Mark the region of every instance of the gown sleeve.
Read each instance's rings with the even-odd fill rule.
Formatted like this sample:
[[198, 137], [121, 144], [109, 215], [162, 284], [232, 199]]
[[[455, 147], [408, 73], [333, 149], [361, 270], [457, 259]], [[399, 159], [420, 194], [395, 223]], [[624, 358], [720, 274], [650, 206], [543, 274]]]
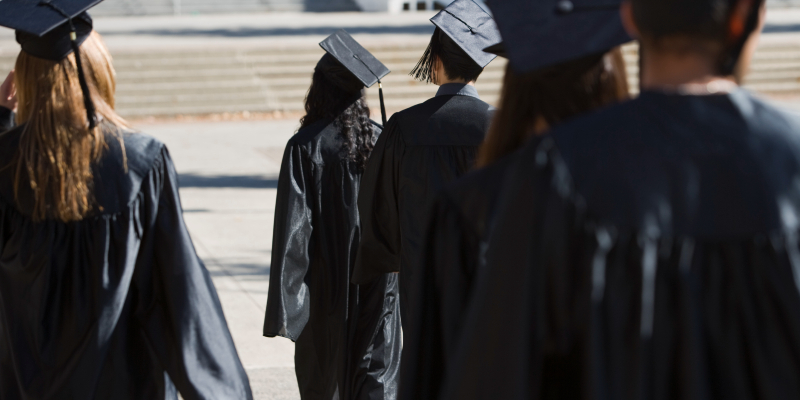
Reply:
[[155, 356], [159, 360], [184, 399], [253, 399], [248, 378], [239, 358], [216, 291], [209, 273], [197, 255], [183, 218], [178, 189], [178, 177], [167, 150], [163, 147], [161, 157], [143, 184], [150, 196], [142, 212], [148, 225], [143, 242], [147, 247], [141, 250], [153, 254], [147, 266], [138, 263], [137, 270], [142, 271], [137, 278], [138, 315], [145, 337]]
[[1, 106], [0, 107], [0, 133], [5, 132], [11, 129], [15, 126], [15, 115], [13, 111]]
[[312, 183], [308, 164], [302, 148], [293, 142], [289, 142], [285, 151], [279, 178], [275, 215], [268, 300], [263, 333], [267, 337], [283, 336], [296, 342], [309, 319], [310, 307], [310, 294], [306, 278], [311, 262], [309, 247], [313, 230], [311, 201], [313, 196], [309, 196], [308, 189]]
[[367, 283], [385, 273], [400, 272], [401, 256], [401, 233], [398, 201], [399, 185], [399, 171], [404, 149], [398, 122], [394, 116], [387, 124], [386, 128], [380, 136], [370, 157], [363, 175], [359, 193], [358, 205], [361, 221], [362, 235], [352, 280], [356, 284]]

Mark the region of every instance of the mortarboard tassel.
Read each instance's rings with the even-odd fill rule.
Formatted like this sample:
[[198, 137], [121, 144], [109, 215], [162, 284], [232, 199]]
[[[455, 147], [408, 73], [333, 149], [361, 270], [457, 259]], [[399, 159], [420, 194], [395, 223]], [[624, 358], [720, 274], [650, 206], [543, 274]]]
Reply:
[[79, 46], [77, 42], [77, 35], [74, 27], [71, 27], [72, 30], [71, 35], [71, 44], [74, 51], [78, 73], [79, 82], [80, 84], [84, 99], [84, 103], [86, 110], [90, 130], [94, 129], [97, 125], [96, 110], [91, 97], [89, 88], [85, 77]]
[[87, 120], [89, 125], [89, 129], [92, 130], [97, 127], [96, 109], [93, 103], [88, 85], [85, 76], [81, 58], [79, 45], [77, 41], [77, 32], [72, 19], [68, 14], [49, 0], [42, 0], [38, 5], [46, 6], [52, 9], [67, 19], [70, 27], [70, 34], [71, 46], [75, 55], [78, 77], [84, 100], [84, 104], [87, 114]]
[[379, 79], [378, 81], [379, 87], [379, 93], [380, 105], [381, 109], [383, 126], [386, 127], [387, 121], [386, 112], [384, 102], [384, 97], [382, 88], [382, 84]]

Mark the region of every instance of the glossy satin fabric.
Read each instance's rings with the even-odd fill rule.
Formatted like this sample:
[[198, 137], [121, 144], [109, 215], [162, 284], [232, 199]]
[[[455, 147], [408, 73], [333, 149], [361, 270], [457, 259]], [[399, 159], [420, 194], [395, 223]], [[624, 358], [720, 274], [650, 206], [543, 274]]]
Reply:
[[400, 272], [401, 309], [404, 329], [408, 330], [415, 307], [412, 303], [418, 292], [415, 275], [422, 273], [419, 264], [430, 209], [437, 194], [450, 182], [463, 175], [473, 167], [478, 147], [482, 143], [490, 121], [491, 107], [476, 97], [463, 95], [440, 95], [421, 104], [395, 114], [388, 123], [385, 131], [378, 141], [366, 168], [359, 198], [359, 207], [362, 218], [363, 235], [354, 274], [354, 282], [364, 282], [382, 273]]
[[487, 265], [481, 271], [465, 324], [464, 333], [441, 399], [800, 399], [800, 251], [798, 231], [800, 207], [800, 119], [764, 103], [741, 90], [728, 95], [684, 96], [645, 92], [638, 99], [563, 125], [546, 138], [532, 143], [517, 157], [505, 183], [487, 253]]
[[[268, 337], [283, 336], [296, 342], [295, 364], [302, 399], [395, 399], [399, 374], [400, 352], [400, 322], [397, 277], [386, 273], [361, 285], [350, 284], [356, 252], [361, 236], [357, 199], [362, 172], [343, 149], [344, 141], [339, 128], [329, 120], [323, 120], [300, 130], [287, 144], [279, 177], [268, 303], [263, 334]], [[381, 129], [375, 124], [376, 137]]]
[[[124, 133], [128, 172], [124, 168], [121, 148], [116, 135], [106, 134], [108, 148], [95, 168], [95, 198], [102, 211], [73, 224], [49, 220], [38, 224], [29, 219], [32, 196], [29, 186], [21, 187], [18, 204], [14, 199], [14, 168], [0, 169], [0, 399], [176, 399], [176, 387], [185, 399], [252, 399], [248, 379], [238, 357], [215, 290], [207, 270], [197, 256], [183, 220], [178, 191], [178, 178], [166, 148], [156, 140], [141, 134]], [[22, 126], [0, 135], [0, 162], [7, 166], [17, 150]]]
[[10, 110], [4, 107], [0, 106], [0, 133], [5, 132], [13, 128], [15, 125], [14, 117], [15, 119], [14, 113]]
[[433, 209], [421, 262], [422, 272], [416, 276], [416, 285], [420, 288], [416, 302], [419, 306], [413, 315], [415, 319], [413, 332], [405, 329], [401, 376], [402, 384], [399, 398], [407, 400], [421, 400], [438, 398], [442, 382], [449, 369], [461, 335], [467, 306], [474, 287], [477, 271], [485, 261], [484, 254], [498, 198], [506, 174], [512, 163], [509, 157], [482, 169], [471, 172], [449, 185], [437, 198]]

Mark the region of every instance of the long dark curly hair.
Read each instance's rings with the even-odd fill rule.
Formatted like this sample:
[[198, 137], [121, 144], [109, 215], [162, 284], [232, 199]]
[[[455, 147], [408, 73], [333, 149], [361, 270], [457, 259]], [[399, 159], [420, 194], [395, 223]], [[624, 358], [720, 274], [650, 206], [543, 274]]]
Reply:
[[318, 64], [313, 76], [312, 83], [305, 100], [305, 107], [306, 115], [300, 120], [302, 128], [324, 119], [333, 120], [334, 124], [339, 128], [344, 141], [343, 150], [347, 152], [348, 158], [357, 164], [358, 168], [363, 169], [374, 147], [374, 128], [370, 118], [370, 110], [363, 94], [363, 84], [336, 60], [327, 53]]

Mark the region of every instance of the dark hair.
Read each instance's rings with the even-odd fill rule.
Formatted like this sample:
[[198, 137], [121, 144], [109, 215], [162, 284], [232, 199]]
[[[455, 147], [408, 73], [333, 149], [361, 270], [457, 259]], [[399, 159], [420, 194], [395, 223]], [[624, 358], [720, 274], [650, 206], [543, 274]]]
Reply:
[[713, 51], [719, 59], [720, 73], [731, 74], [738, 60], [744, 44], [757, 27], [760, 7], [765, 0], [754, 0], [751, 12], [743, 37], [735, 43], [728, 43], [728, 23], [735, 6], [741, 0], [630, 0], [634, 19], [643, 39], [657, 46], [661, 46], [666, 38], [685, 38], [683, 49], [699, 49], [705, 52]]
[[[325, 119], [332, 120], [341, 131], [344, 142], [343, 149], [347, 152], [349, 159], [355, 162], [359, 168], [363, 168], [373, 149], [374, 132], [373, 125], [370, 119], [370, 111], [363, 93], [363, 85], [360, 81], [356, 84], [357, 79], [342, 66], [331, 65], [331, 59], [323, 58], [315, 71], [312, 79], [312, 83], [305, 100], [305, 107], [306, 115], [300, 119], [301, 129]], [[333, 62], [338, 63], [334, 58]]]
[[444, 67], [445, 73], [449, 79], [462, 79], [468, 82], [476, 81], [483, 71], [483, 68], [479, 65], [457, 44], [443, 31], [437, 27], [426, 50], [416, 66], [409, 74], [416, 79], [425, 82], [432, 82], [436, 81], [434, 66], [437, 59], [441, 61]]
[[481, 147], [478, 158], [478, 167], [484, 167], [513, 152], [524, 144], [533, 133], [537, 119], [542, 118], [550, 128], [570, 118], [625, 99], [629, 96], [627, 79], [624, 59], [619, 47], [607, 53], [593, 55], [524, 74], [515, 73], [509, 64], [506, 71], [499, 108], [494, 118], [485, 142]]

